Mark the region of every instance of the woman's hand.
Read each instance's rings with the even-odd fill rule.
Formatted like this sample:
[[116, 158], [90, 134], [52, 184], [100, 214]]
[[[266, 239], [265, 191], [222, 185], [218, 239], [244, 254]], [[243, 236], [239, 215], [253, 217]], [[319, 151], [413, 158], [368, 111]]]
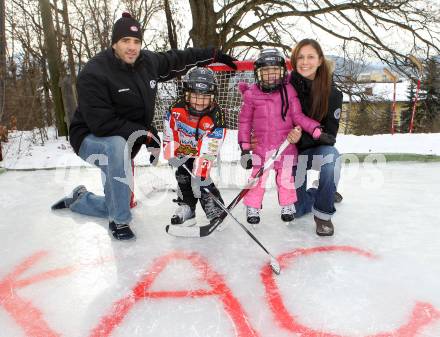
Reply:
[[302, 134], [302, 130], [300, 126], [296, 126], [295, 128], [290, 131], [287, 137], [287, 140], [292, 144], [296, 144], [300, 139]]

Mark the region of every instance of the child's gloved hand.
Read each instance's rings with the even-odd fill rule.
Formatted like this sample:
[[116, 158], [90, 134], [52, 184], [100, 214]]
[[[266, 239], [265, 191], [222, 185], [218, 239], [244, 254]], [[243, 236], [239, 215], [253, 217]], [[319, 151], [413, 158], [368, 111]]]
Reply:
[[241, 153], [240, 163], [243, 168], [246, 169], [250, 169], [253, 167], [252, 162], [252, 155], [250, 151], [248, 150], [242, 150]]

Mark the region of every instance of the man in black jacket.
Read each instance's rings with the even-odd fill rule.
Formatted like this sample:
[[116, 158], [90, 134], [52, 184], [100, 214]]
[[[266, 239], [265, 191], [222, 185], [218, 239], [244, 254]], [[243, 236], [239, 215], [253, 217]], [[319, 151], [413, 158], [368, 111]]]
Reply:
[[132, 218], [129, 204], [133, 184], [132, 169], [132, 160], [144, 143], [152, 155], [150, 161], [158, 160], [160, 141], [157, 132], [152, 124], [154, 113], [157, 84], [183, 74], [190, 68], [196, 65], [206, 65], [215, 61], [223, 63], [235, 69], [234, 59], [214, 48], [199, 49], [193, 48], [157, 53], [146, 50], [141, 50], [142, 34], [139, 22], [125, 12], [114, 25], [112, 33], [112, 47], [98, 54], [87, 63], [79, 74], [77, 86], [78, 96], [78, 106], [70, 126], [70, 142], [75, 152], [84, 160], [99, 167], [103, 174], [104, 196], [98, 196], [88, 191], [82, 185], [75, 188], [71, 194], [53, 205], [52, 209], [68, 208], [72, 211], [88, 215], [108, 218], [110, 231], [115, 239], [126, 240], [136, 237], [128, 225]]

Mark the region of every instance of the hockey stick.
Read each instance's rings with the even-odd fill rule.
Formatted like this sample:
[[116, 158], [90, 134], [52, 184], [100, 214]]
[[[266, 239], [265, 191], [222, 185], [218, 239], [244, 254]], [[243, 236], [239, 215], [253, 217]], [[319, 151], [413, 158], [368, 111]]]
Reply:
[[[227, 212], [223, 212], [218, 219], [214, 223], [199, 227], [185, 227], [173, 225], [166, 225], [166, 232], [171, 235], [175, 236], [184, 237], [204, 237], [209, 235], [221, 224], [228, 214]], [[226, 210], [230, 211], [240, 202], [247, 193], [258, 181], [261, 176], [268, 170], [284, 151], [290, 143], [286, 139], [265, 163], [259, 170], [256, 174], [248, 183], [231, 202], [228, 206]]]
[[[201, 187], [205, 190], [218, 206], [222, 208], [224, 212], [222, 214], [228, 215], [250, 236], [264, 251], [270, 258], [270, 262], [269, 264], [272, 270], [275, 274], [279, 275], [281, 271], [280, 265], [276, 259], [252, 233], [234, 216], [228, 208], [226, 208], [222, 202], [206, 187]], [[194, 174], [188, 168], [184, 163], [183, 168], [194, 178], [196, 178]]]
[[393, 100], [391, 112], [392, 116], [391, 117], [391, 134], [393, 135], [395, 131], [395, 126], [396, 106], [396, 87], [397, 75], [394, 74], [389, 70], [385, 68], [384, 71], [386, 77], [393, 81]]
[[410, 123], [409, 128], [409, 133], [412, 133], [414, 124], [415, 113], [418, 100], [418, 96], [421, 85], [421, 81], [423, 70], [423, 66], [421, 62], [413, 55], [409, 55], [408, 58], [412, 64], [416, 67], [417, 77], [417, 86], [413, 105], [412, 110]]

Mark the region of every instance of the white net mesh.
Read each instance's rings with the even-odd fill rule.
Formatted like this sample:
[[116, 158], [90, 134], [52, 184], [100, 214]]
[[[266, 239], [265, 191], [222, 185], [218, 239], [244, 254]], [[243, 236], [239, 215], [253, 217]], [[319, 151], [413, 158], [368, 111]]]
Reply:
[[[237, 141], [238, 117], [240, 110], [242, 101], [238, 86], [239, 82], [254, 83], [253, 61], [241, 61], [237, 63], [237, 71], [231, 72], [226, 66], [220, 65], [211, 65], [210, 68], [215, 72], [218, 85], [218, 103], [225, 113], [227, 130], [226, 136], [221, 150], [214, 165], [216, 168], [211, 171], [211, 176], [219, 188], [234, 188], [244, 185], [247, 179], [248, 171], [242, 170], [236, 170], [241, 153]], [[143, 181], [143, 184], [135, 184], [135, 186], [140, 185], [146, 185], [143, 190], [138, 190], [142, 187], [137, 187], [136, 194], [148, 196], [151, 192], [167, 190], [171, 188], [175, 188], [175, 182], [173, 169], [163, 159], [161, 168], [156, 168], [152, 171], [149, 167], [142, 170], [136, 170], [136, 176], [135, 181]], [[175, 101], [179, 98], [183, 91], [183, 85], [181, 79], [175, 79], [164, 83], [159, 83], [158, 86], [153, 124], [159, 132], [163, 131], [163, 119], [166, 112]], [[158, 178], [159, 173], [162, 175]]]
[[[241, 96], [237, 88], [239, 82], [254, 83], [254, 76], [252, 68], [252, 62], [248, 61], [237, 62], [238, 70], [233, 72], [229, 71], [223, 66], [209, 66], [215, 72], [218, 85], [218, 102], [220, 106], [224, 111], [226, 115], [227, 128], [231, 130], [237, 130], [238, 126], [238, 116], [241, 106]], [[163, 118], [165, 113], [182, 92], [182, 82], [179, 78], [165, 83], [159, 83], [155, 109], [155, 116], [153, 124], [159, 132], [163, 130]]]

